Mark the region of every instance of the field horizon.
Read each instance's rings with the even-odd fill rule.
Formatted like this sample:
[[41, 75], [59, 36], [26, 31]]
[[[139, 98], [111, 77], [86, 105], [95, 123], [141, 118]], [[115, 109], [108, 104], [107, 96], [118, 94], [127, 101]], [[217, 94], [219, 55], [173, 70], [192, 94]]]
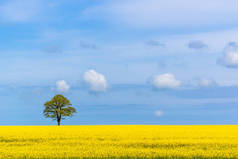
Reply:
[[38, 127], [38, 126], [40, 127], [47, 126], [45, 127], [52, 126], [62, 127], [67, 126], [238, 126], [238, 124], [91, 124], [85, 125], [87, 124], [83, 125], [84, 124], [80, 125], [65, 125], [63, 124], [59, 126], [54, 124], [50, 125], [0, 125], [0, 127], [12, 127], [10, 126], [15, 127]]

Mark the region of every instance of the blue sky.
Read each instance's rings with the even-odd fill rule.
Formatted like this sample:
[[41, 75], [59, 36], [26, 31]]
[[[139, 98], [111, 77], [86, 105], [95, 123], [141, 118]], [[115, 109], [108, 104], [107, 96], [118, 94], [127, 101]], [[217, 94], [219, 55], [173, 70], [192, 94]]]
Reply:
[[72, 103], [78, 111], [74, 117], [63, 122], [63, 124], [73, 124], [77, 125], [84, 124], [237, 124], [238, 102], [238, 27], [237, 8], [238, 2], [234, 0], [213, 0], [207, 1], [169, 0], [165, 1], [159, 0], [95, 0], [91, 1], [81, 0], [2, 0], [0, 4], [0, 66], [1, 70], [0, 89], [1, 110], [0, 115], [0, 125], [50, 125], [56, 123], [49, 119], [45, 119], [42, 113], [44, 103], [58, 93], [65, 95]]

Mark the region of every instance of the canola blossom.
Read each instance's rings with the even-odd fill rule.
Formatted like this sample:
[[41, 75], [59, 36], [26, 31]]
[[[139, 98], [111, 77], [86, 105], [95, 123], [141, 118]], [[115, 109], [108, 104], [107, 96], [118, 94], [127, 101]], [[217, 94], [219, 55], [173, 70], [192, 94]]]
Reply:
[[122, 125], [116, 126], [0, 126], [0, 159], [16, 158], [23, 159], [33, 158], [39, 159], [41, 158], [58, 159], [99, 158], [113, 158], [117, 159], [130, 158], [151, 158], [176, 159], [189, 158], [193, 159], [208, 158], [224, 158], [238, 158], [238, 126], [162, 126], [150, 125], [146, 126], [138, 125]]

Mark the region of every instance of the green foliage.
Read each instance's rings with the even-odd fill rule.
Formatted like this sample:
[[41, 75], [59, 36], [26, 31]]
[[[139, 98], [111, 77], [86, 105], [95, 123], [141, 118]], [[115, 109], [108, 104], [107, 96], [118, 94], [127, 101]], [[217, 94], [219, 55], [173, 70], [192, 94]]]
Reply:
[[59, 125], [60, 125], [61, 119], [65, 119], [65, 117], [72, 117], [73, 114], [76, 113], [76, 109], [75, 109], [67, 98], [62, 95], [59, 94], [55, 96], [49, 101], [48, 101], [44, 104], [45, 108], [43, 113], [46, 118], [52, 118], [53, 120], [57, 120], [58, 124]]

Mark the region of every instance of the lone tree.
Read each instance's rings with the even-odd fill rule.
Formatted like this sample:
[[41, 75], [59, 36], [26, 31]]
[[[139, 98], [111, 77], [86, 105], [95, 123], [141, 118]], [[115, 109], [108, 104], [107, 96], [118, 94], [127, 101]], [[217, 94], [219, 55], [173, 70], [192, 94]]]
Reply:
[[55, 95], [50, 101], [48, 101], [44, 104], [45, 108], [43, 113], [46, 118], [52, 118], [53, 120], [57, 120], [58, 126], [60, 126], [60, 124], [61, 120], [66, 118], [67, 117], [72, 117], [75, 112], [76, 114], [76, 109], [75, 109], [67, 98], [62, 95], [58, 94], [59, 95]]

